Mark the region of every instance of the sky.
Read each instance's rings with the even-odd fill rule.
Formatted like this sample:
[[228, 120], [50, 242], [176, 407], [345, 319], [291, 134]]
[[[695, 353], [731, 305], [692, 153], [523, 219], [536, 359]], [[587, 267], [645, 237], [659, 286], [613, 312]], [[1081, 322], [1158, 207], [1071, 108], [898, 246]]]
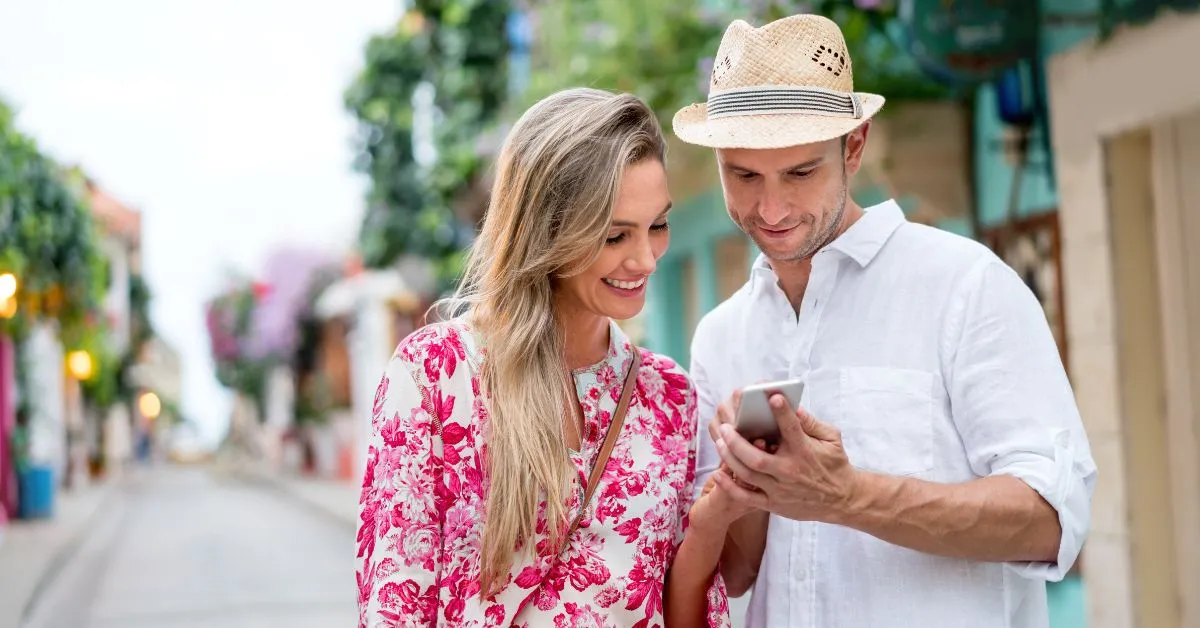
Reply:
[[183, 412], [198, 422], [205, 440], [214, 444], [226, 431], [232, 397], [214, 380], [203, 316], [203, 302], [220, 288], [228, 270], [257, 273], [271, 250], [286, 245], [309, 246], [341, 256], [352, 247], [357, 231], [367, 179], [351, 170], [353, 122], [342, 106], [342, 93], [360, 67], [363, 47], [370, 35], [388, 29], [401, 14], [402, 0], [348, 0], [336, 3], [263, 0], [0, 0], [0, 96], [17, 110], [17, 127], [37, 140], [42, 150], [63, 164], [81, 166], [106, 191], [143, 214], [143, 270], [153, 292], [152, 319], [161, 336], [182, 354]]

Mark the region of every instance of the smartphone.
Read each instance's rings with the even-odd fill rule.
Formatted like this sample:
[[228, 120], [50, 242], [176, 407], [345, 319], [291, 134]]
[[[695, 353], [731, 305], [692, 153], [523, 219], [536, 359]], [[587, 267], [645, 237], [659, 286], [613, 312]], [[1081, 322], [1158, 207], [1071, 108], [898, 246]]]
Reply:
[[756, 384], [743, 388], [734, 427], [741, 436], [751, 442], [757, 439], [762, 439], [769, 445], [778, 443], [781, 437], [781, 433], [769, 404], [769, 397], [776, 393], [782, 394], [787, 400], [790, 407], [794, 410], [798, 407], [804, 388], [804, 382], [798, 379]]

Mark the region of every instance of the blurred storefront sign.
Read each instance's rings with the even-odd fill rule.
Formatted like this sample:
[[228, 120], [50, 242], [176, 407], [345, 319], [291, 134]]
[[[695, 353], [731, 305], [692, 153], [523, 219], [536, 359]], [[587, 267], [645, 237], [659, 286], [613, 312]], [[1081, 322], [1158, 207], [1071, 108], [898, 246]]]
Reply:
[[1035, 53], [1040, 29], [1038, 0], [901, 0], [900, 17], [904, 24], [910, 50], [924, 71], [938, 80], [952, 84], [972, 84], [992, 80], [1003, 71]]

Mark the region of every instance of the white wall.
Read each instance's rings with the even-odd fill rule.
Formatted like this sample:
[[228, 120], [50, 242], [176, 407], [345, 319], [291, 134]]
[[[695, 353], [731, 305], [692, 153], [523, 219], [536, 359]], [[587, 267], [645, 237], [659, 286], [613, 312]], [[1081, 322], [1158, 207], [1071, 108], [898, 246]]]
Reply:
[[16, 368], [28, 367], [28, 380], [31, 397], [30, 401], [33, 408], [30, 425], [30, 455], [32, 463], [52, 465], [57, 477], [61, 479], [66, 466], [66, 410], [64, 400], [64, 352], [53, 326], [39, 323], [25, 342], [26, 360]]
[[394, 350], [391, 328], [391, 311], [379, 298], [363, 298], [356, 313], [349, 335], [351, 366], [351, 386], [354, 463], [352, 477], [361, 478], [366, 466], [366, 446], [371, 430], [371, 414], [376, 391]]

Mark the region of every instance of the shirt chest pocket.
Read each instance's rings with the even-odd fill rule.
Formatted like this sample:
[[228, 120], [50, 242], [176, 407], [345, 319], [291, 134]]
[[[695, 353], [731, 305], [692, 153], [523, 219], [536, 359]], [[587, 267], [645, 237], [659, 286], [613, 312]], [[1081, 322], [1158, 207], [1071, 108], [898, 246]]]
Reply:
[[925, 371], [877, 367], [840, 368], [837, 403], [844, 446], [851, 464], [866, 470], [893, 475], [916, 475], [930, 470], [933, 465], [933, 374]]

